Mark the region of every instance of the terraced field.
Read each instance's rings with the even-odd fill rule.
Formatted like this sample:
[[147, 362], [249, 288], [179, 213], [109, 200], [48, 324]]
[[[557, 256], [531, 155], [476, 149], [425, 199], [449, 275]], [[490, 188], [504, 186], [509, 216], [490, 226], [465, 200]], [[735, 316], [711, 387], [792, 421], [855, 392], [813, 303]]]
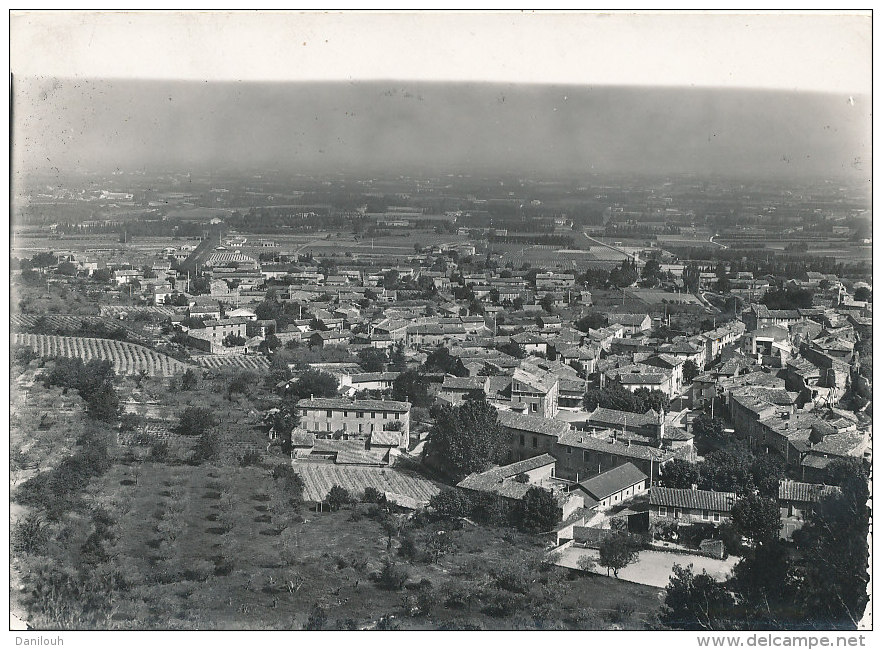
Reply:
[[270, 366], [269, 362], [264, 356], [257, 354], [252, 355], [205, 355], [193, 357], [193, 361], [206, 368], [239, 368], [256, 371], [267, 371]]
[[81, 329], [84, 325], [88, 327], [102, 326], [109, 331], [120, 329], [124, 330], [128, 338], [134, 342], [148, 342], [147, 336], [125, 325], [125, 321], [97, 316], [84, 316], [53, 314], [40, 315], [28, 314], [12, 314], [9, 321], [14, 329], [30, 329], [40, 326], [44, 333], [48, 329], [52, 331], [70, 332]]
[[295, 471], [301, 475], [305, 484], [304, 498], [309, 501], [322, 501], [328, 494], [332, 486], [339, 485], [347, 489], [350, 494], [358, 495], [362, 493], [366, 487], [371, 486], [383, 493], [388, 492], [409, 497], [419, 502], [426, 502], [441, 489], [429, 480], [420, 476], [392, 468], [345, 466], [323, 463], [298, 462], [294, 464]]
[[114, 371], [120, 375], [133, 375], [145, 371], [148, 375], [169, 377], [183, 372], [191, 366], [173, 358], [136, 344], [108, 339], [34, 334], [14, 332], [12, 336], [12, 343], [29, 347], [42, 357], [57, 357], [79, 358], [88, 361], [94, 359], [109, 360], [113, 365]]
[[164, 316], [171, 316], [182, 311], [170, 306], [160, 305], [138, 306], [112, 305], [100, 305], [100, 315], [118, 318], [120, 314], [130, 314], [141, 313], [158, 314]]

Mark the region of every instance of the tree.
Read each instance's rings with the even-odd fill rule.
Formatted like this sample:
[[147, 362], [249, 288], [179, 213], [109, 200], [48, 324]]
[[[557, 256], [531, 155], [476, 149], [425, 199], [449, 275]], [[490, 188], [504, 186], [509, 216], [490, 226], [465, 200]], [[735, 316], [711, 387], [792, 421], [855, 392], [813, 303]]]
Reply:
[[57, 272], [63, 275], [70, 276], [75, 276], [78, 270], [76, 265], [71, 262], [67, 261], [60, 263], [57, 267]]
[[872, 291], [866, 286], [861, 286], [854, 290], [854, 300], [864, 302], [872, 302]]
[[472, 504], [466, 492], [458, 489], [445, 489], [434, 495], [430, 500], [429, 505], [438, 515], [448, 518], [465, 517], [470, 515], [472, 508]]
[[546, 312], [550, 313], [554, 313], [555, 309], [555, 296], [551, 293], [546, 293], [542, 298], [539, 303]]
[[670, 398], [663, 392], [657, 389], [649, 390], [651, 389], [641, 387], [633, 391], [637, 404], [636, 403], [637, 412], [644, 413], [651, 409], [656, 412], [668, 411], [670, 404]]
[[867, 595], [869, 552], [868, 538], [870, 514], [867, 504], [869, 493], [867, 468], [857, 459], [832, 462], [830, 469], [831, 477], [841, 490], [822, 499], [802, 530], [795, 532], [793, 538], [804, 556], [800, 600], [805, 617], [820, 625], [829, 624], [853, 627], [862, 617], [868, 601]]
[[641, 276], [646, 286], [650, 287], [654, 286], [659, 280], [661, 276], [661, 266], [657, 258], [650, 258], [645, 264], [641, 272]]
[[689, 383], [693, 381], [699, 374], [699, 369], [696, 363], [690, 359], [684, 362], [682, 371], [684, 383]]
[[769, 309], [784, 310], [790, 310], [804, 308], [811, 308], [813, 303], [813, 293], [811, 290], [792, 286], [788, 286], [782, 289], [772, 288], [768, 290], [761, 300]]
[[106, 422], [112, 422], [116, 420], [119, 415], [120, 409], [120, 400], [113, 385], [109, 380], [101, 383], [98, 387], [91, 390], [83, 397], [86, 401], [87, 413], [92, 417], [98, 420]]
[[688, 489], [699, 483], [699, 469], [697, 465], [682, 459], [676, 458], [664, 465], [661, 471], [660, 480], [663, 486], [671, 488]]
[[521, 359], [526, 357], [526, 354], [521, 346], [516, 342], [511, 340], [505, 343], [497, 345], [496, 349], [501, 352], [517, 359]]
[[317, 398], [324, 398], [337, 396], [338, 381], [333, 375], [317, 370], [308, 370], [300, 376], [298, 380], [289, 386], [287, 390], [287, 395], [296, 399]]
[[553, 495], [549, 490], [536, 486], [531, 486], [518, 505], [518, 519], [521, 529], [532, 532], [546, 532], [551, 530], [560, 519], [561, 511]]
[[458, 407], [444, 406], [437, 413], [434, 425], [429, 434], [425, 449], [426, 458], [432, 461], [444, 472], [458, 480], [471, 473], [485, 470], [490, 465], [502, 461], [508, 451], [509, 437], [499, 423], [496, 409], [485, 400], [468, 399]]
[[53, 266], [58, 263], [58, 258], [51, 252], [40, 252], [33, 256], [31, 261], [34, 268], [45, 269]]
[[693, 433], [696, 435], [708, 438], [708, 439], [720, 442], [726, 442], [723, 435], [724, 425], [722, 418], [712, 418], [707, 415], [701, 414], [692, 421]]
[[337, 485], [331, 486], [331, 488], [326, 498], [326, 502], [330, 510], [335, 511], [339, 510], [340, 508], [353, 502], [353, 499], [349, 492], [344, 487]]
[[634, 545], [626, 534], [620, 533], [616, 533], [606, 537], [601, 543], [599, 551], [599, 564], [607, 569], [608, 573], [611, 568], [615, 577], [618, 577], [618, 571], [635, 561], [639, 554], [639, 549]]
[[181, 381], [181, 391], [189, 391], [195, 389], [197, 386], [198, 382], [196, 374], [192, 369], [187, 369], [183, 375]]
[[611, 285], [621, 289], [633, 285], [637, 280], [636, 262], [629, 259], [624, 259], [620, 267], [613, 268], [609, 275], [609, 281]]
[[199, 436], [199, 440], [194, 448], [191, 462], [200, 463], [216, 459], [220, 455], [221, 449], [221, 442], [219, 437], [215, 431], [211, 430], [206, 430]]
[[737, 529], [741, 534], [758, 544], [766, 544], [776, 541], [782, 525], [780, 517], [780, 511], [776, 501], [753, 493], [748, 493], [737, 500], [731, 509], [731, 518]]
[[210, 279], [205, 275], [201, 275], [196, 277], [191, 284], [190, 291], [191, 294], [197, 295], [210, 293], [211, 289], [210, 284]]
[[637, 398], [634, 393], [623, 387], [620, 383], [613, 381], [609, 381], [604, 389], [589, 389], [586, 393], [583, 401], [586, 409], [592, 411], [599, 406], [605, 408], [636, 413], [642, 413], [646, 411], [639, 409], [643, 405]]
[[684, 630], [716, 630], [721, 629], [727, 616], [731, 613], [735, 604], [733, 598], [723, 585], [710, 576], [704, 569], [700, 575], [695, 575], [691, 563], [687, 568], [675, 563], [668, 585], [665, 589], [665, 597], [661, 620], [665, 625]]
[[241, 346], [245, 344], [247, 339], [239, 335], [233, 334], [235, 333], [230, 333], [224, 338], [222, 342], [224, 346], [229, 347]]
[[586, 333], [591, 329], [600, 329], [606, 327], [609, 323], [607, 317], [598, 312], [592, 311], [586, 314], [582, 317], [574, 322], [573, 326], [580, 331]]
[[381, 350], [371, 347], [360, 350], [358, 354], [359, 364], [365, 371], [370, 373], [377, 372], [383, 372], [386, 361], [386, 354]]
[[408, 370], [403, 372], [393, 381], [392, 390], [392, 398], [401, 401], [408, 401], [415, 407], [421, 407], [425, 408], [431, 406], [432, 400], [428, 393], [429, 383], [424, 374], [416, 370]]
[[277, 487], [289, 500], [289, 502], [298, 502], [302, 501], [305, 484], [300, 474], [293, 469], [290, 464], [276, 465], [272, 471], [272, 476]]
[[700, 270], [696, 262], [692, 261], [684, 269], [682, 273], [682, 277], [684, 284], [689, 292], [696, 294], [698, 293], [700, 284]]
[[452, 356], [445, 346], [439, 346], [435, 350], [428, 354], [426, 361], [424, 365], [424, 370], [428, 372], [439, 372], [460, 377], [468, 376], [468, 371], [464, 366], [460, 359]]
[[215, 416], [213, 411], [209, 408], [188, 406], [181, 414], [175, 432], [181, 435], [192, 436], [200, 436], [218, 425], [218, 421]]
[[102, 269], [97, 269], [92, 272], [91, 277], [92, 280], [99, 283], [109, 283], [112, 278], [112, 274], [110, 269], [104, 268], [100, 268]]

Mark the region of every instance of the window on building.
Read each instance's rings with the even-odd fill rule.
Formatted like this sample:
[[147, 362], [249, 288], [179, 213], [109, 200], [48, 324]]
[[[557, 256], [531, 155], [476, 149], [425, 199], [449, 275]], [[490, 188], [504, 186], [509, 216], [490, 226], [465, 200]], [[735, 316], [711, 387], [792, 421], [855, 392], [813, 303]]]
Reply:
[[667, 517], [667, 508], [664, 506], [659, 506], [658, 508], [658, 512], [659, 516]]
[[720, 514], [716, 512], [715, 512], [713, 516], [713, 518], [715, 522], [719, 522], [720, 520]]
[[326, 429], [329, 433], [332, 429], [331, 428], [331, 424], [332, 423], [328, 422], [326, 424]]
[[363, 418], [364, 418], [364, 412], [356, 412], [356, 418], [360, 419]]
[[681, 510], [679, 508], [674, 510], [674, 518], [678, 519], [681, 518], [681, 514], [682, 514]]
[[344, 411], [343, 414], [344, 417], [348, 417], [348, 411]]
[[566, 448], [566, 453], [569, 454], [571, 454], [572, 450], [571, 446]]
[[520, 446], [525, 446], [525, 437], [522, 433], [519, 438], [520, 438]]
[[538, 404], [532, 402], [530, 406], [531, 412], [537, 412], [538, 410]]
[[326, 412], [326, 416], [329, 418], [333, 417], [332, 416], [332, 412], [331, 410], [327, 410]]
[[702, 517], [704, 520], [708, 520], [709, 518], [709, 511], [707, 510], [703, 510]]
[[371, 412], [371, 419], [375, 419], [377, 414], [376, 412]]
[[400, 413], [395, 413], [395, 419], [398, 420], [400, 419]]
[[588, 451], [583, 451], [583, 461], [588, 462], [589, 460], [589, 455]]
[[534, 449], [538, 447], [538, 438], [534, 436], [532, 440], [532, 446]]

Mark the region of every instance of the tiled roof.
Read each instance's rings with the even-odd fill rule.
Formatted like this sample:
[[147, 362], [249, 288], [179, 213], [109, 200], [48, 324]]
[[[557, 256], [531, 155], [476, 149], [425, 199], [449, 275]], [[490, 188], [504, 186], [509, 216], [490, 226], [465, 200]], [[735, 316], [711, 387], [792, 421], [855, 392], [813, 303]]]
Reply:
[[328, 409], [362, 411], [377, 411], [408, 412], [410, 409], [410, 403], [390, 400], [349, 400], [341, 398], [323, 398], [305, 399], [298, 401], [297, 405], [299, 408], [320, 409]]
[[484, 390], [488, 378], [483, 376], [467, 377], [445, 376], [442, 386], [442, 390]]
[[498, 413], [498, 419], [501, 425], [512, 429], [524, 431], [532, 433], [540, 433], [545, 435], [560, 436], [569, 431], [569, 425], [564, 422], [534, 416], [524, 415], [510, 411], [499, 410]]
[[631, 458], [641, 460], [651, 460], [657, 462], [663, 462], [675, 457], [668, 451], [644, 445], [635, 444], [629, 445], [614, 441], [611, 437], [603, 438], [595, 436], [579, 431], [568, 431], [558, 437], [558, 444], [578, 448], [607, 453], [625, 458]]
[[491, 469], [481, 473], [475, 473], [468, 476], [459, 483], [458, 487], [475, 490], [492, 491], [506, 497], [520, 499], [532, 486], [526, 483], [521, 483], [512, 479], [518, 475], [556, 462], [555, 458], [548, 454], [543, 454], [538, 456], [511, 464]]
[[615, 493], [628, 488], [649, 478], [633, 464], [629, 462], [602, 473], [592, 478], [583, 481], [578, 484], [591, 496], [599, 501]]
[[821, 484], [814, 484], [795, 481], [785, 479], [779, 483], [778, 500], [783, 501], [814, 502], [820, 501], [824, 497], [840, 491], [837, 486], [829, 486]]
[[729, 512], [734, 504], [737, 497], [735, 493], [720, 492], [704, 490], [681, 489], [653, 486], [650, 490], [650, 504], [676, 508], [708, 510], [723, 512]]
[[658, 414], [651, 410], [644, 414], [633, 413], [600, 407], [598, 407], [590, 414], [589, 423], [597, 423], [606, 426], [624, 426], [626, 423], [630, 426], [639, 426], [652, 425], [658, 423]]
[[636, 314], [632, 313], [626, 314], [619, 314], [611, 313], [606, 315], [610, 323], [616, 323], [628, 326], [639, 326], [643, 325], [648, 316], [647, 314]]
[[363, 373], [353, 374], [350, 380], [354, 383], [358, 383], [380, 381], [392, 381], [398, 377], [400, 373], [396, 372], [376, 372], [372, 373]]
[[371, 433], [370, 440], [371, 446], [397, 447], [401, 441], [401, 431], [386, 431], [382, 430]]

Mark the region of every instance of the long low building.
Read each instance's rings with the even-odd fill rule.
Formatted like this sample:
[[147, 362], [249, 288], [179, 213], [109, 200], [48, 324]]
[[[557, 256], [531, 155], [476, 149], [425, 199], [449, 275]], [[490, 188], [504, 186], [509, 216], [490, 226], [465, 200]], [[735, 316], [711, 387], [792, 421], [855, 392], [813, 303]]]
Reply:
[[735, 493], [693, 489], [683, 489], [654, 486], [650, 490], [650, 519], [656, 521], [669, 521], [683, 524], [704, 523], [720, 524], [730, 519], [732, 508], [738, 497]]

